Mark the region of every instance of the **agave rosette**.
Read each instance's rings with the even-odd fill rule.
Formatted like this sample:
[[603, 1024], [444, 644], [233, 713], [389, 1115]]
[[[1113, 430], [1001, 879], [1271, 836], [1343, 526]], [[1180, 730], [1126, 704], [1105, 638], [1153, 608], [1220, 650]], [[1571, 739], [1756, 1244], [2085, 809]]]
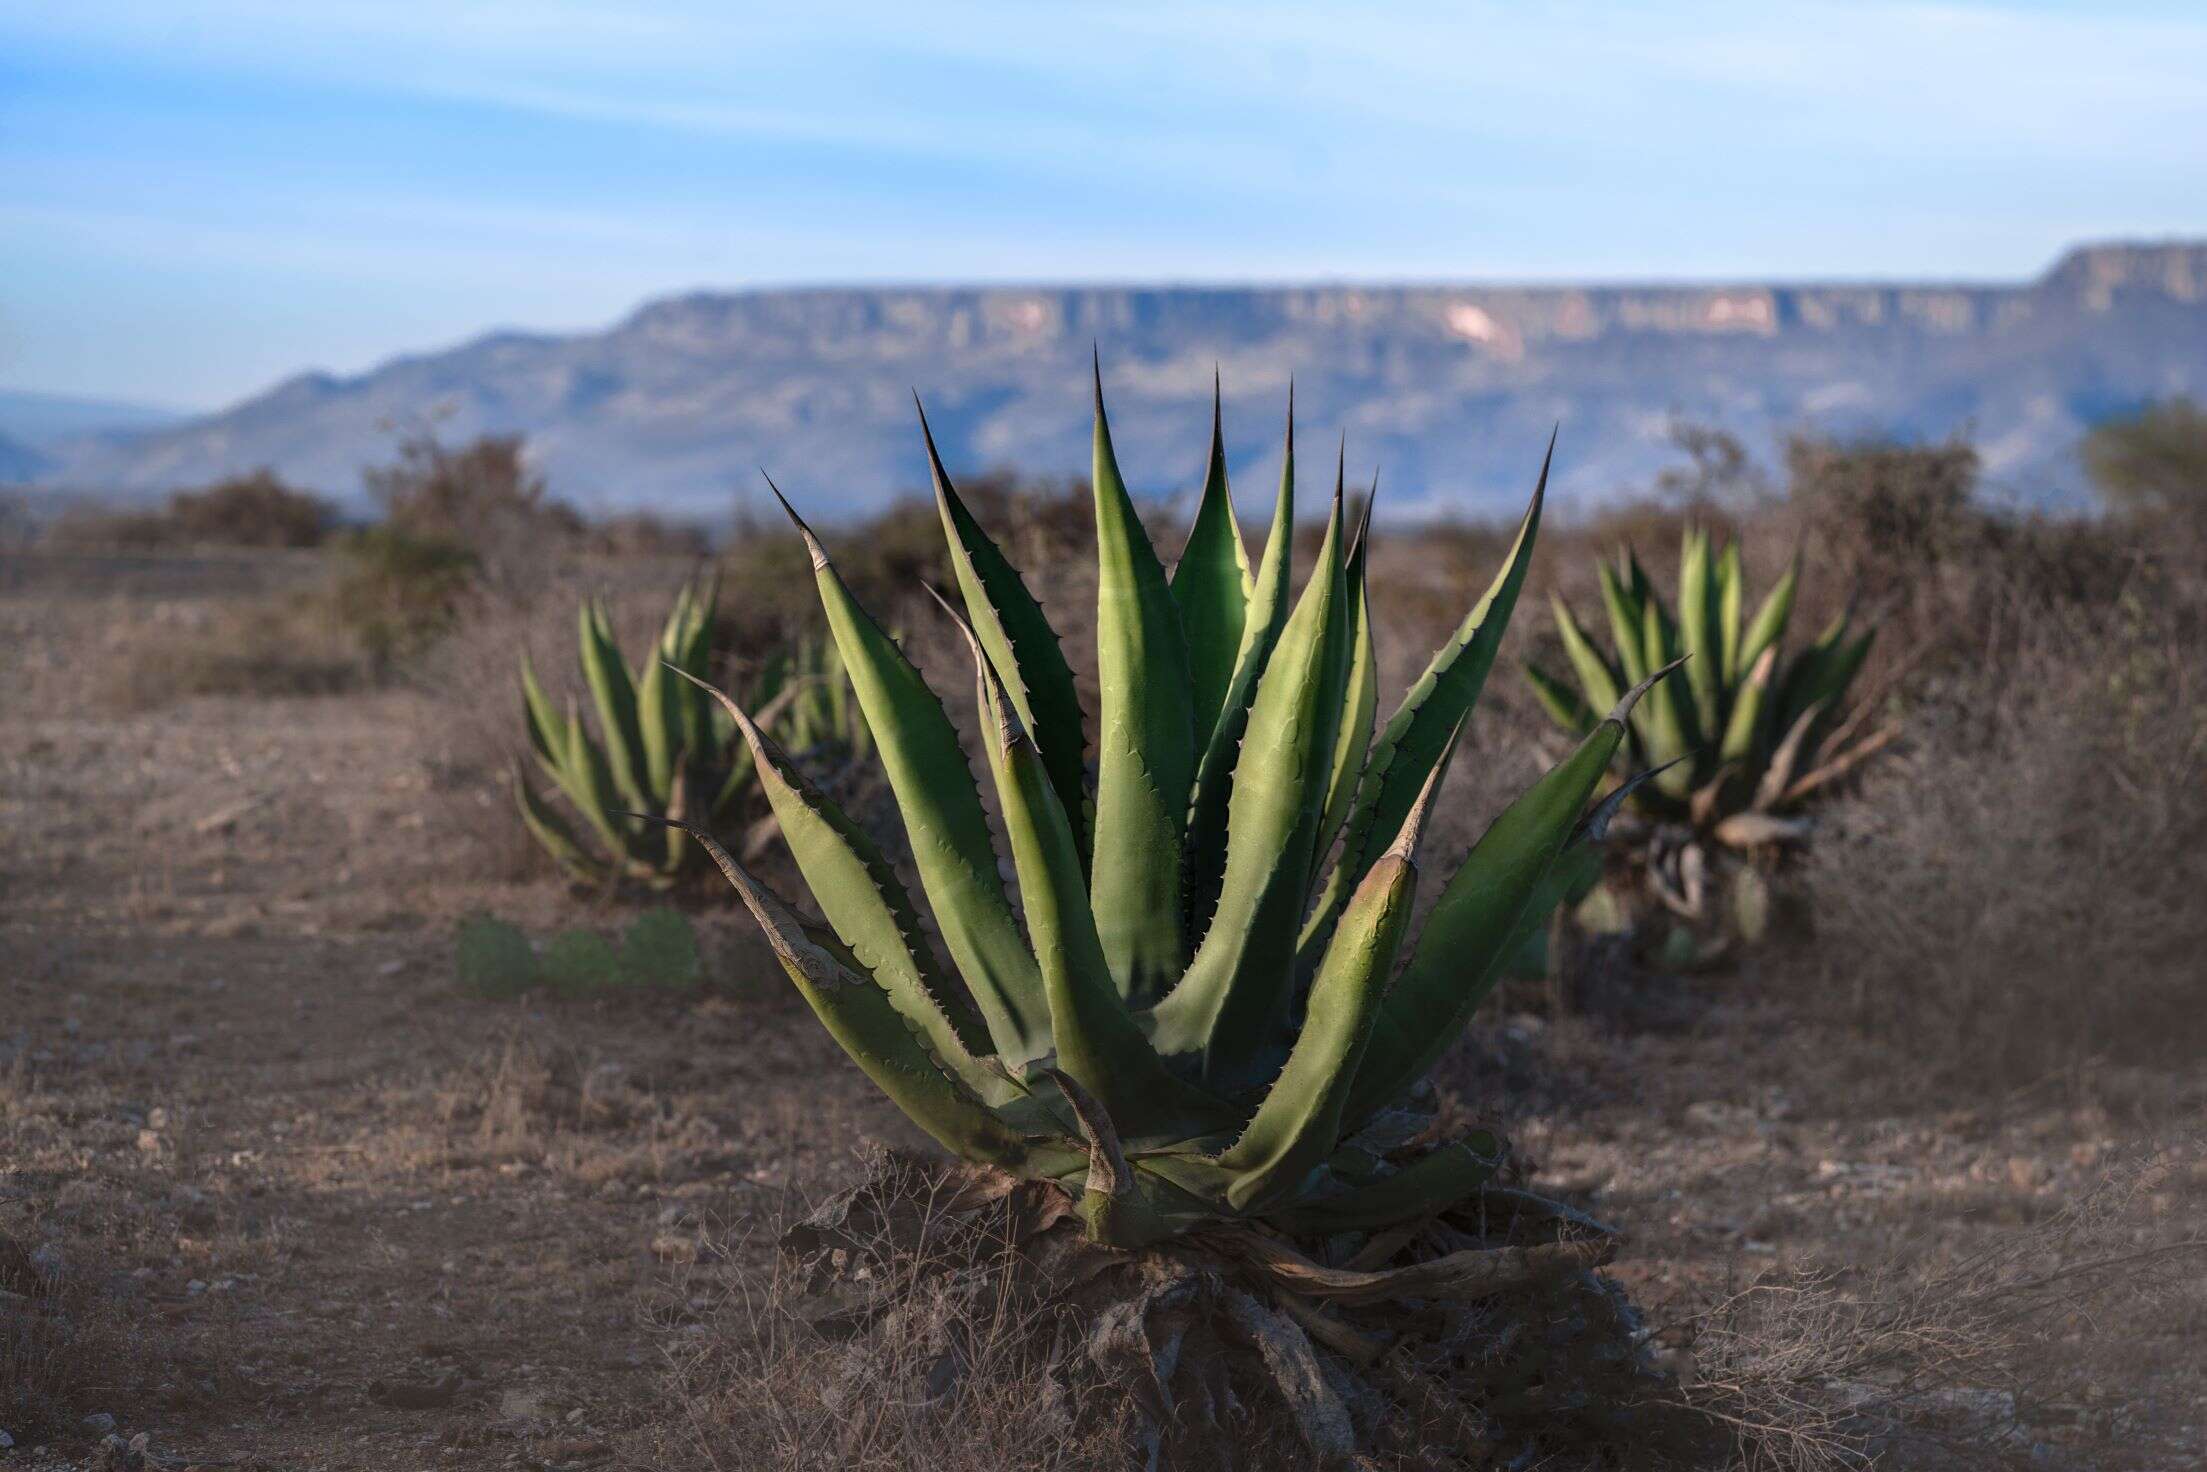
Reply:
[[[525, 655], [520, 676], [528, 743], [540, 769], [565, 802], [565, 813], [546, 800], [517, 769], [513, 786], [525, 828], [565, 873], [596, 886], [623, 881], [664, 890], [701, 865], [703, 852], [679, 826], [683, 821], [709, 821], [738, 805], [753, 784], [752, 758], [733, 723], [695, 682], [709, 670], [718, 584], [699, 591], [685, 583], [646, 659], [633, 669], [621, 656], [604, 602], [588, 599], [579, 612], [579, 662], [595, 721], [595, 735], [572, 697], [562, 709], [549, 698]], [[746, 691], [746, 702], [802, 752], [829, 745], [856, 755], [865, 741], [833, 644], [804, 641], [772, 658]]]
[[1293, 412], [1271, 530], [1260, 563], [1250, 568], [1229, 494], [1216, 405], [1205, 485], [1183, 554], [1169, 578], [1119, 474], [1098, 378], [1093, 473], [1098, 569], [1096, 754], [1070, 666], [1039, 602], [961, 500], [927, 435], [932, 481], [963, 606], [988, 766], [1017, 889], [1007, 886], [981, 791], [950, 715], [893, 638], [859, 606], [801, 519], [823, 606], [902, 819], [933, 929], [882, 851], [735, 701], [719, 696], [753, 753], [762, 788], [824, 924], [799, 914], [711, 840], [703, 840], [763, 927], [785, 970], [838, 1042], [913, 1121], [957, 1156], [1066, 1187], [1096, 1241], [1129, 1246], [1215, 1223], [1254, 1219], [1306, 1234], [1374, 1228], [1440, 1211], [1480, 1188], [1500, 1162], [1491, 1135], [1410, 1148], [1428, 1118], [1403, 1106], [1556, 899], [1549, 881], [1562, 855], [1596, 841], [1605, 811], [1587, 811], [1647, 681], [1621, 696], [1572, 752], [1501, 813], [1444, 885], [1413, 945], [1409, 936], [1421, 837], [1459, 732], [1485, 681], [1525, 576], [1541, 514], [1546, 468], [1495, 580], [1381, 728], [1366, 587], [1369, 536], [1345, 523], [1339, 472], [1315, 569], [1298, 594], [1289, 588], [1295, 500]]
[[1569, 681], [1533, 664], [1526, 671], [1541, 706], [1566, 734], [1582, 738], [1628, 685], [1685, 656], [1684, 680], [1659, 686], [1633, 711], [1619, 759], [1634, 769], [1655, 769], [1632, 796], [1633, 804], [1656, 821], [1682, 823], [1728, 847], [1749, 848], [1806, 836], [1797, 809], [1860, 766], [1895, 737], [1894, 728], [1866, 729], [1872, 709], [1846, 700], [1871, 646], [1874, 630], [1855, 631], [1844, 612], [1811, 643], [1790, 652], [1785, 646], [1800, 575], [1798, 555], [1748, 618], [1744, 612], [1746, 580], [1738, 542], [1718, 542], [1702, 527], [1689, 527], [1682, 538], [1676, 606], [1667, 605], [1629, 549], [1597, 569], [1611, 638], [1607, 652], [1597, 648], [1560, 596], [1552, 603], [1556, 627], [1573, 676]]

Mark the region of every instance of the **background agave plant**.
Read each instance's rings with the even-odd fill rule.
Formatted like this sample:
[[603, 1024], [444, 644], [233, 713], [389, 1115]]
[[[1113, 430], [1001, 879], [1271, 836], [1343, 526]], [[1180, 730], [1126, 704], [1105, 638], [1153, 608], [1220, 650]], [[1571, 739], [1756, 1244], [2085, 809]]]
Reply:
[[949, 715], [896, 643], [857, 603], [802, 520], [822, 602], [897, 802], [948, 968], [924, 937], [918, 907], [884, 855], [735, 700], [719, 697], [750, 746], [781, 831], [826, 923], [806, 920], [716, 844], [703, 840], [764, 929], [785, 970], [838, 1042], [921, 1128], [962, 1158], [1066, 1188], [1094, 1242], [1125, 1246], [1250, 1218], [1303, 1234], [1366, 1229], [1439, 1212], [1477, 1190], [1500, 1163], [1492, 1136], [1404, 1152], [1424, 1121], [1401, 1108], [1407, 1093], [1457, 1036], [1551, 896], [1543, 882], [1564, 852], [1597, 840], [1604, 813], [1585, 812], [1655, 671], [1493, 823], [1443, 888], [1415, 945], [1408, 944], [1420, 835], [1461, 725], [1480, 693], [1525, 576], [1539, 521], [1547, 468], [1495, 580], [1375, 737], [1376, 680], [1365, 576], [1369, 538], [1344, 524], [1340, 473], [1315, 569], [1298, 595], [1288, 585], [1295, 502], [1292, 416], [1271, 533], [1253, 572], [1237, 529], [1216, 422], [1201, 500], [1181, 560], [1169, 578], [1136, 513], [1113, 454], [1098, 378], [1093, 474], [1098, 565], [1096, 761], [1088, 778], [1086, 720], [1067, 661], [1038, 601], [960, 499], [927, 437], [934, 489], [963, 601], [987, 752], [1020, 903], [1006, 889], [981, 795]]
[[[1563, 730], [1582, 739], [1627, 685], [1684, 656], [1684, 679], [1657, 686], [1633, 712], [1619, 760], [1649, 774], [1630, 794], [1630, 803], [1648, 818], [1648, 872], [1658, 894], [1678, 910], [1699, 919], [1707, 864], [1702, 841], [1741, 851], [1803, 840], [1809, 829], [1799, 809], [1890, 743], [1895, 728], [1866, 729], [1873, 708], [1847, 701], [1875, 632], [1854, 633], [1844, 612], [1815, 641], [1789, 654], [1784, 646], [1801, 572], [1798, 555], [1748, 619], [1744, 614], [1746, 581], [1738, 542], [1717, 543], [1704, 528], [1690, 527], [1682, 539], [1676, 608], [1667, 605], [1630, 549], [1597, 569], [1611, 637], [1607, 654], [1597, 648], [1560, 597], [1553, 604], [1555, 622], [1576, 683], [1529, 664], [1526, 671], [1540, 704]], [[1587, 870], [1576, 879], [1590, 885], [1596, 873]]]
[[[732, 809], [755, 783], [750, 753], [729, 719], [693, 682], [708, 670], [717, 593], [684, 584], [646, 661], [632, 669], [620, 656], [604, 606], [595, 600], [583, 604], [579, 617], [580, 663], [597, 721], [594, 738], [571, 698], [563, 711], [549, 700], [525, 655], [520, 666], [528, 740], [540, 767], [565, 799], [581, 830], [547, 803], [517, 769], [513, 786], [525, 828], [566, 872], [588, 884], [628, 881], [665, 889], [699, 865], [703, 853], [681, 829], [654, 819], [707, 821]], [[746, 691], [746, 699], [800, 751], [835, 746], [856, 753], [867, 746], [834, 645], [808, 639], [773, 657]]]

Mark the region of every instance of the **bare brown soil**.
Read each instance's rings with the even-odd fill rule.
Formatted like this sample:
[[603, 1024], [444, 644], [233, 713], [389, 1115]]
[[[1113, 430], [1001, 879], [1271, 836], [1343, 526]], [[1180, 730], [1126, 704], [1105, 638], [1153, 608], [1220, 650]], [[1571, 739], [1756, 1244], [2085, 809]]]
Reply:
[[[675, 1388], [712, 1292], [758, 1267], [773, 1222], [795, 1203], [848, 1182], [869, 1143], [918, 1143], [771, 975], [763, 951], [719, 898], [697, 915], [714, 982], [701, 996], [496, 1002], [464, 995], [452, 974], [454, 922], [485, 909], [532, 928], [619, 923], [625, 913], [514, 864], [508, 810], [494, 788], [451, 781], [442, 702], [407, 692], [282, 699], [207, 697], [149, 711], [119, 707], [103, 674], [140, 631], [235, 595], [230, 574], [18, 566], [0, 581], [0, 833], [0, 1238], [65, 1277], [76, 1341], [34, 1365], [0, 1359], [5, 1464], [78, 1465], [94, 1455], [104, 1414], [166, 1464], [315, 1468], [745, 1465]], [[1696, 981], [1645, 1018], [1497, 1016], [1443, 1070], [1458, 1109], [1502, 1124], [1536, 1162], [1538, 1184], [1579, 1201], [1629, 1234], [1619, 1273], [1658, 1323], [1767, 1267], [1947, 1261], [2048, 1217], [2127, 1158], [2199, 1130], [2207, 1071], [2062, 1078], [2000, 1098], [1957, 1101], [1850, 1038], [1804, 1027], [1738, 977]], [[2197, 1467], [2207, 1415], [2207, 1297], [2197, 1275], [2108, 1325], [2083, 1312], [2052, 1328], [2002, 1454], [2036, 1444], [2095, 1468]], [[2194, 1167], [2161, 1176], [2104, 1229], [2115, 1251], [2207, 1226], [2207, 1176]]]

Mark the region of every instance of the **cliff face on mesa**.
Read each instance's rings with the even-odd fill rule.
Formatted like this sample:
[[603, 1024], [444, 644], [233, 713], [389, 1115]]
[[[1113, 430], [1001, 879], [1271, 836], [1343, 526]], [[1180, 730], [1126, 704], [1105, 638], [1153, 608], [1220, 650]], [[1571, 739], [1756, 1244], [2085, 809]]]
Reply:
[[143, 435], [48, 449], [47, 483], [146, 494], [261, 465], [337, 496], [356, 496], [361, 467], [390, 457], [392, 425], [440, 413], [442, 433], [522, 432], [559, 491], [594, 509], [635, 506], [710, 517], [753, 495], [762, 463], [809, 506], [825, 512], [874, 506], [923, 477], [909, 393], [920, 390], [953, 468], [1003, 464], [1052, 475], [1086, 470], [1088, 352], [1101, 347], [1122, 462], [1137, 485], [1159, 493], [1186, 489], [1200, 467], [1213, 365], [1223, 374], [1232, 461], [1244, 495], [1266, 494], [1290, 375], [1312, 447], [1347, 432], [1352, 471], [1381, 468], [1392, 511], [1492, 511], [1521, 501], [1551, 424], [1562, 424], [1557, 489], [1566, 504], [1627, 490], [1673, 459], [1665, 437], [1674, 419], [1722, 425], [1767, 452], [1793, 429], [1976, 439], [1997, 485], [2036, 504], [2079, 498], [2074, 442], [2096, 420], [2175, 393], [2207, 398], [2207, 243], [2079, 248], [2028, 285], [1410, 286], [815, 289], [696, 294], [653, 302], [604, 332], [564, 336], [497, 333], [446, 351], [398, 359], [353, 378], [306, 374], [229, 410]]

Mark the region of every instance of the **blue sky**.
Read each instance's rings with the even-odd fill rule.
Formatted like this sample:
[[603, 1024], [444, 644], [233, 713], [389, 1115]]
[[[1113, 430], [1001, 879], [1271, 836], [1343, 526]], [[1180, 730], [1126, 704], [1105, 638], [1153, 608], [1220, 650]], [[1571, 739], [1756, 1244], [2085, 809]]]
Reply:
[[832, 281], [2025, 277], [2075, 239], [2207, 233], [2207, 8], [2195, 3], [1760, 3], [1294, 6], [1224, 3], [736, 5], [200, 0], [191, 4], [0, 3], [0, 385], [214, 407], [308, 366], [346, 372], [502, 325], [561, 330], [610, 322], [647, 297], [697, 287]]

